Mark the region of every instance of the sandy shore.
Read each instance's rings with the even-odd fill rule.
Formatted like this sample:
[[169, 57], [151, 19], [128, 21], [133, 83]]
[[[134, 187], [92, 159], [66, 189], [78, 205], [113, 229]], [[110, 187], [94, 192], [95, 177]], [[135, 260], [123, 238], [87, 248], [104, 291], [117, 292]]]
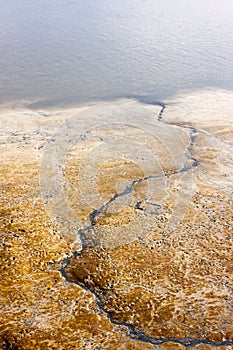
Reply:
[[63, 109], [31, 110], [19, 105], [2, 107], [0, 114], [1, 214], [3, 243], [2, 248], [1, 310], [0, 345], [2, 349], [172, 349], [186, 349], [190, 347], [200, 350], [218, 349], [231, 350], [233, 345], [233, 334], [230, 290], [232, 286], [232, 258], [233, 124], [233, 91], [208, 90], [178, 95], [166, 102], [159, 121], [161, 106], [145, 105], [134, 100], [127, 99]]

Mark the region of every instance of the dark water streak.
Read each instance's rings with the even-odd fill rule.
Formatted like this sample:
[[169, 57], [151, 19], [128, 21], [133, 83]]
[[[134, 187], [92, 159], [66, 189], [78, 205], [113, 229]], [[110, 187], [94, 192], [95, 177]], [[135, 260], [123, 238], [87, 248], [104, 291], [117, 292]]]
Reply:
[[[63, 261], [62, 266], [59, 271], [67, 282], [77, 285], [88, 292], [95, 296], [98, 307], [114, 325], [119, 326], [126, 327], [128, 331], [128, 336], [132, 339], [151, 344], [152, 345], [160, 345], [167, 342], [171, 342], [191, 348], [196, 345], [200, 344], [204, 344], [217, 347], [224, 346], [229, 346], [233, 345], [233, 341], [214, 342], [208, 339], [198, 339], [186, 337], [187, 338], [155, 338], [149, 336], [139, 328], [135, 327], [128, 323], [124, 322], [118, 322], [112, 317], [111, 313], [106, 311], [103, 306], [103, 300], [101, 296], [93, 290], [89, 288], [84, 284], [71, 279], [66, 272], [66, 268], [70, 265], [72, 259], [82, 254], [82, 252], [88, 248], [93, 248], [94, 245], [89, 246], [85, 240], [84, 233], [89, 230], [93, 229], [97, 217], [113, 202], [118, 198], [126, 195], [132, 192], [135, 186], [139, 183], [152, 179], [161, 178], [161, 175], [151, 175], [134, 181], [130, 184], [121, 192], [115, 195], [107, 202], [90, 214], [90, 224], [78, 230], [77, 232], [80, 236], [82, 246], [81, 250], [76, 250], [67, 258]], [[190, 153], [194, 145], [198, 135], [198, 130], [195, 128], [178, 124], [171, 124], [189, 130], [190, 141], [185, 153], [187, 160], [192, 161], [192, 164], [188, 166], [185, 165], [180, 169], [170, 173], [165, 173], [162, 177], [169, 177], [173, 175], [178, 174], [192, 170], [200, 164], [199, 160], [191, 156]], [[161, 106], [161, 109], [157, 116], [157, 120], [166, 124], [171, 125], [170, 123], [162, 120], [163, 113], [167, 106], [164, 103], [156, 101], [150, 103], [152, 104]], [[141, 210], [140, 206], [140, 202], [137, 209]], [[99, 286], [98, 288], [104, 292]]]

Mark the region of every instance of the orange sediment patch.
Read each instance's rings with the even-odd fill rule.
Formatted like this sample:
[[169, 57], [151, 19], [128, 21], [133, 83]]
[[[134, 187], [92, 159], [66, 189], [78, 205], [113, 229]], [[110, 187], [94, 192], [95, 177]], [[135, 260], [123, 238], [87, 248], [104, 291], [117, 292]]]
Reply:
[[[68, 118], [60, 112], [51, 111], [47, 117], [37, 114], [31, 119], [27, 116], [27, 123], [18, 123], [25, 118], [23, 112], [14, 112], [17, 117], [9, 119], [8, 125], [4, 125], [1, 141], [4, 152], [1, 152], [1, 205], [0, 212], [2, 241], [1, 250], [1, 279], [0, 348], [5, 349], [117, 349], [180, 350], [187, 349], [191, 343], [196, 350], [208, 350], [212, 349], [231, 350], [233, 337], [230, 289], [232, 285], [232, 226], [233, 222], [232, 195], [232, 145], [229, 140], [229, 126], [224, 140], [222, 127], [220, 140], [206, 126], [206, 119], [200, 126], [197, 138], [190, 152], [191, 156], [199, 160], [200, 165], [183, 174], [176, 173], [164, 176], [178, 168], [179, 162], [175, 162], [162, 141], [149, 136], [147, 141], [145, 130], [129, 129], [127, 134], [132, 140], [137, 137], [137, 150], [139, 139], [143, 146], [157, 148], [157, 178], [136, 183], [132, 190], [113, 201], [101, 210], [90, 225], [90, 215], [119, 192], [123, 193], [127, 184], [149, 175], [135, 159], [113, 157], [103, 161], [94, 175], [92, 174], [94, 163], [85, 164], [86, 157], [97, 148], [103, 158], [104, 142], [111, 143], [111, 130], [104, 129], [102, 137], [92, 132], [76, 142], [68, 152], [63, 166], [64, 185], [63, 189], [75, 219], [89, 229], [83, 230], [83, 242], [63, 235], [61, 224], [52, 218], [40, 191], [40, 166], [47, 139], [52, 138], [54, 126]], [[189, 146], [189, 129], [179, 131], [184, 150]], [[170, 122], [178, 123], [179, 119], [173, 111], [168, 117]], [[84, 189], [92, 185], [95, 180], [94, 192], [89, 191], [86, 199]], [[117, 127], [117, 135], [122, 140], [125, 130]], [[65, 262], [75, 249], [79, 250], [65, 266]], [[63, 265], [65, 272], [63, 276], [59, 271]], [[144, 153], [139, 156], [149, 156], [154, 152]], [[90, 178], [85, 186], [85, 174]], [[105, 131], [109, 137], [103, 141]], [[81, 250], [84, 241], [87, 249]], [[72, 117], [72, 110], [66, 115]], [[167, 119], [165, 109], [163, 118]], [[215, 124], [221, 124], [216, 118]], [[87, 173], [81, 174], [83, 168]]]

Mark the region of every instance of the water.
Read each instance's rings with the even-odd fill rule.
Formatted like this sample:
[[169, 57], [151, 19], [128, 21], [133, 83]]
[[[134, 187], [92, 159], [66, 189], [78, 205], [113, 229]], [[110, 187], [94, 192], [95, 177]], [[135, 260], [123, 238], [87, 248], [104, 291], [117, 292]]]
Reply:
[[216, 87], [233, 89], [233, 2], [229, 0], [133, 0], [20, 0], [1, 0], [0, 8], [0, 102], [23, 100], [33, 101], [32, 106], [47, 105], [66, 105], [72, 103], [137, 95], [147, 95], [156, 100], [161, 100], [179, 91], [205, 87]]

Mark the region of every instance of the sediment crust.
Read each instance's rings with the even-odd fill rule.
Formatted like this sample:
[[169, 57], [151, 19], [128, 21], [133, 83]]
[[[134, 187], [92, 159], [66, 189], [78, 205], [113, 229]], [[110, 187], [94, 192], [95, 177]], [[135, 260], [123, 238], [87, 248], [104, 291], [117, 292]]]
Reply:
[[[230, 350], [233, 344], [232, 329], [231, 295], [232, 259], [232, 166], [232, 114], [228, 104], [232, 96], [231, 92], [209, 90], [181, 96], [159, 107], [140, 104], [134, 101], [117, 101], [116, 108], [124, 104], [133, 109], [147, 108], [157, 123], [167, 123], [168, 138], [172, 127], [179, 136], [178, 145], [173, 138], [174, 148], [183, 145], [183, 159], [179, 162], [174, 160], [169, 152], [170, 142], [166, 148], [158, 137], [156, 141], [144, 131], [131, 127], [104, 129], [98, 134], [95, 130], [88, 133], [75, 143], [67, 154], [63, 169], [65, 184], [72, 187], [63, 187], [78, 221], [85, 225], [77, 227], [77, 236], [72, 239], [62, 233], [60, 222], [51, 219], [49, 209], [41, 198], [39, 183], [40, 166], [47, 141], [53, 138], [55, 128], [78, 112], [84, 113], [91, 106], [83, 106], [79, 109], [54, 111], [3, 111], [1, 118], [1, 143], [4, 151], [1, 155], [2, 202], [1, 211], [3, 244], [2, 249], [2, 268], [1, 293], [2, 305], [0, 335], [2, 349], [172, 349]], [[99, 153], [109, 142], [114, 132], [120, 140], [126, 134], [144, 147], [156, 148], [161, 167], [156, 168], [157, 173], [151, 174], [138, 166], [140, 161], [125, 159], [108, 159], [97, 170], [95, 180], [96, 187], [103, 197], [102, 205], [96, 207], [88, 206], [84, 212], [81, 202], [77, 175], [88, 168], [80, 166], [87, 157], [86, 151]], [[224, 116], [224, 102], [229, 123], [215, 113], [214, 100], [222, 107], [218, 109]], [[151, 155], [142, 151], [141, 156]], [[202, 109], [194, 109], [200, 104]]]

